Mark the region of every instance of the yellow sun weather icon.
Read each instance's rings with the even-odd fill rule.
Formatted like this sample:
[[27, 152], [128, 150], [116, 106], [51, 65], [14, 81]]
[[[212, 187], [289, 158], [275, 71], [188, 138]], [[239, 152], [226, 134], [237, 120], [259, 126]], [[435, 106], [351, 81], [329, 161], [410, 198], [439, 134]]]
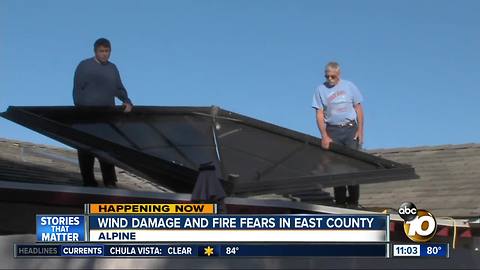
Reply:
[[208, 245], [205, 249], [204, 247], [204, 254], [208, 256], [209, 256], [213, 255], [214, 251], [214, 248], [213, 248], [209, 246]]

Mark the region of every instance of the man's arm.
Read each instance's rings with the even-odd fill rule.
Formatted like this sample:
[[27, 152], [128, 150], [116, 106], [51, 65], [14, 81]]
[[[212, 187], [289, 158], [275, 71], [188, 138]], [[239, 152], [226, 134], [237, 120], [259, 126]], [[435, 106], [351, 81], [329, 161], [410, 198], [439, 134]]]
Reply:
[[322, 109], [317, 109], [316, 112], [316, 119], [317, 125], [320, 131], [322, 138], [322, 147], [325, 149], [329, 149], [330, 144], [332, 141], [332, 140], [327, 133], [326, 129], [326, 125], [324, 115], [324, 110]]
[[132, 110], [133, 106], [131, 100], [129, 99], [127, 91], [124, 86], [121, 80], [121, 78], [118, 70], [115, 66], [117, 85], [117, 90], [116, 97], [120, 99], [125, 107], [125, 112], [129, 112]]
[[361, 103], [357, 103], [354, 107], [355, 111], [356, 111], [357, 117], [358, 128], [356, 133], [354, 139], [358, 140], [359, 144], [363, 144], [364, 138], [364, 115], [363, 108]]
[[73, 97], [74, 105], [78, 105], [79, 100], [79, 96], [83, 93], [80, 92], [85, 88], [86, 84], [85, 76], [84, 72], [84, 68], [81, 62], [76, 68], [74, 74], [73, 93]]

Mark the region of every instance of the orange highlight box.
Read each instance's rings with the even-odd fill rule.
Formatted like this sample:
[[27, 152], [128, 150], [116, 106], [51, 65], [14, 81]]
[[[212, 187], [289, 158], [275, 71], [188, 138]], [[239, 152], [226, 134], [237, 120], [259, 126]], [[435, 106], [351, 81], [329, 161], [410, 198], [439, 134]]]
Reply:
[[85, 207], [86, 214], [216, 214], [216, 204], [86, 204]]

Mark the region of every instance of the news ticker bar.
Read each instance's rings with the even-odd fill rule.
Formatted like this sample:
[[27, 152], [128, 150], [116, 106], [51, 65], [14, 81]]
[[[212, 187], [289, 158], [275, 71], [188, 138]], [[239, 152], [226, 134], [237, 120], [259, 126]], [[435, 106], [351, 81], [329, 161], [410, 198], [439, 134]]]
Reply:
[[37, 215], [36, 222], [37, 242], [48, 242], [52, 243], [71, 242], [180, 242], [308, 242], [389, 242], [389, 216], [385, 215], [257, 215], [215, 215], [209, 214], [187, 215], [135, 215], [104, 215], [92, 214], [90, 215]]
[[392, 251], [393, 257], [440, 257], [449, 258], [449, 244], [447, 243], [436, 244], [432, 243], [428, 243], [426, 244], [394, 244], [392, 247], [393, 253]]
[[259, 257], [292, 256], [315, 256], [338, 257], [388, 257], [389, 251], [389, 243], [355, 244], [350, 243], [348, 244], [277, 244], [273, 245], [253, 244], [180, 244], [171, 245], [165, 244], [81, 244], [15, 244], [14, 249], [15, 257], [240, 257], [244, 256]]
[[[215, 244], [210, 244], [96, 244], [14, 244], [14, 257], [205, 257], [220, 257], [249, 256], [253, 257], [298, 256], [352, 257], [438, 257], [449, 258], [449, 243], [400, 244], [378, 243], [355, 243], [341, 244], [337, 243], [323, 244], [275, 244], [271, 245], [259, 244]], [[392, 252], [388, 252], [391, 246]]]

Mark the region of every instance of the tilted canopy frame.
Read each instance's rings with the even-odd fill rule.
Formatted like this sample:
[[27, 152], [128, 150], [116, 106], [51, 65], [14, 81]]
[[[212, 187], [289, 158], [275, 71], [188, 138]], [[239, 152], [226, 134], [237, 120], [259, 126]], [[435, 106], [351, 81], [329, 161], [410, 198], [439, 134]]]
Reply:
[[211, 162], [217, 166], [222, 183], [228, 194], [256, 194], [269, 193], [290, 194], [327, 187], [411, 179], [417, 178], [413, 167], [388, 160], [333, 143], [330, 150], [323, 149], [319, 138], [277, 126], [216, 107], [170, 107], [136, 106], [131, 113], [124, 113], [119, 107], [74, 107], [70, 106], [28, 107], [10, 106], [1, 116], [72, 147], [91, 152], [98, 157], [177, 192], [190, 193], [193, 189], [200, 165]]

